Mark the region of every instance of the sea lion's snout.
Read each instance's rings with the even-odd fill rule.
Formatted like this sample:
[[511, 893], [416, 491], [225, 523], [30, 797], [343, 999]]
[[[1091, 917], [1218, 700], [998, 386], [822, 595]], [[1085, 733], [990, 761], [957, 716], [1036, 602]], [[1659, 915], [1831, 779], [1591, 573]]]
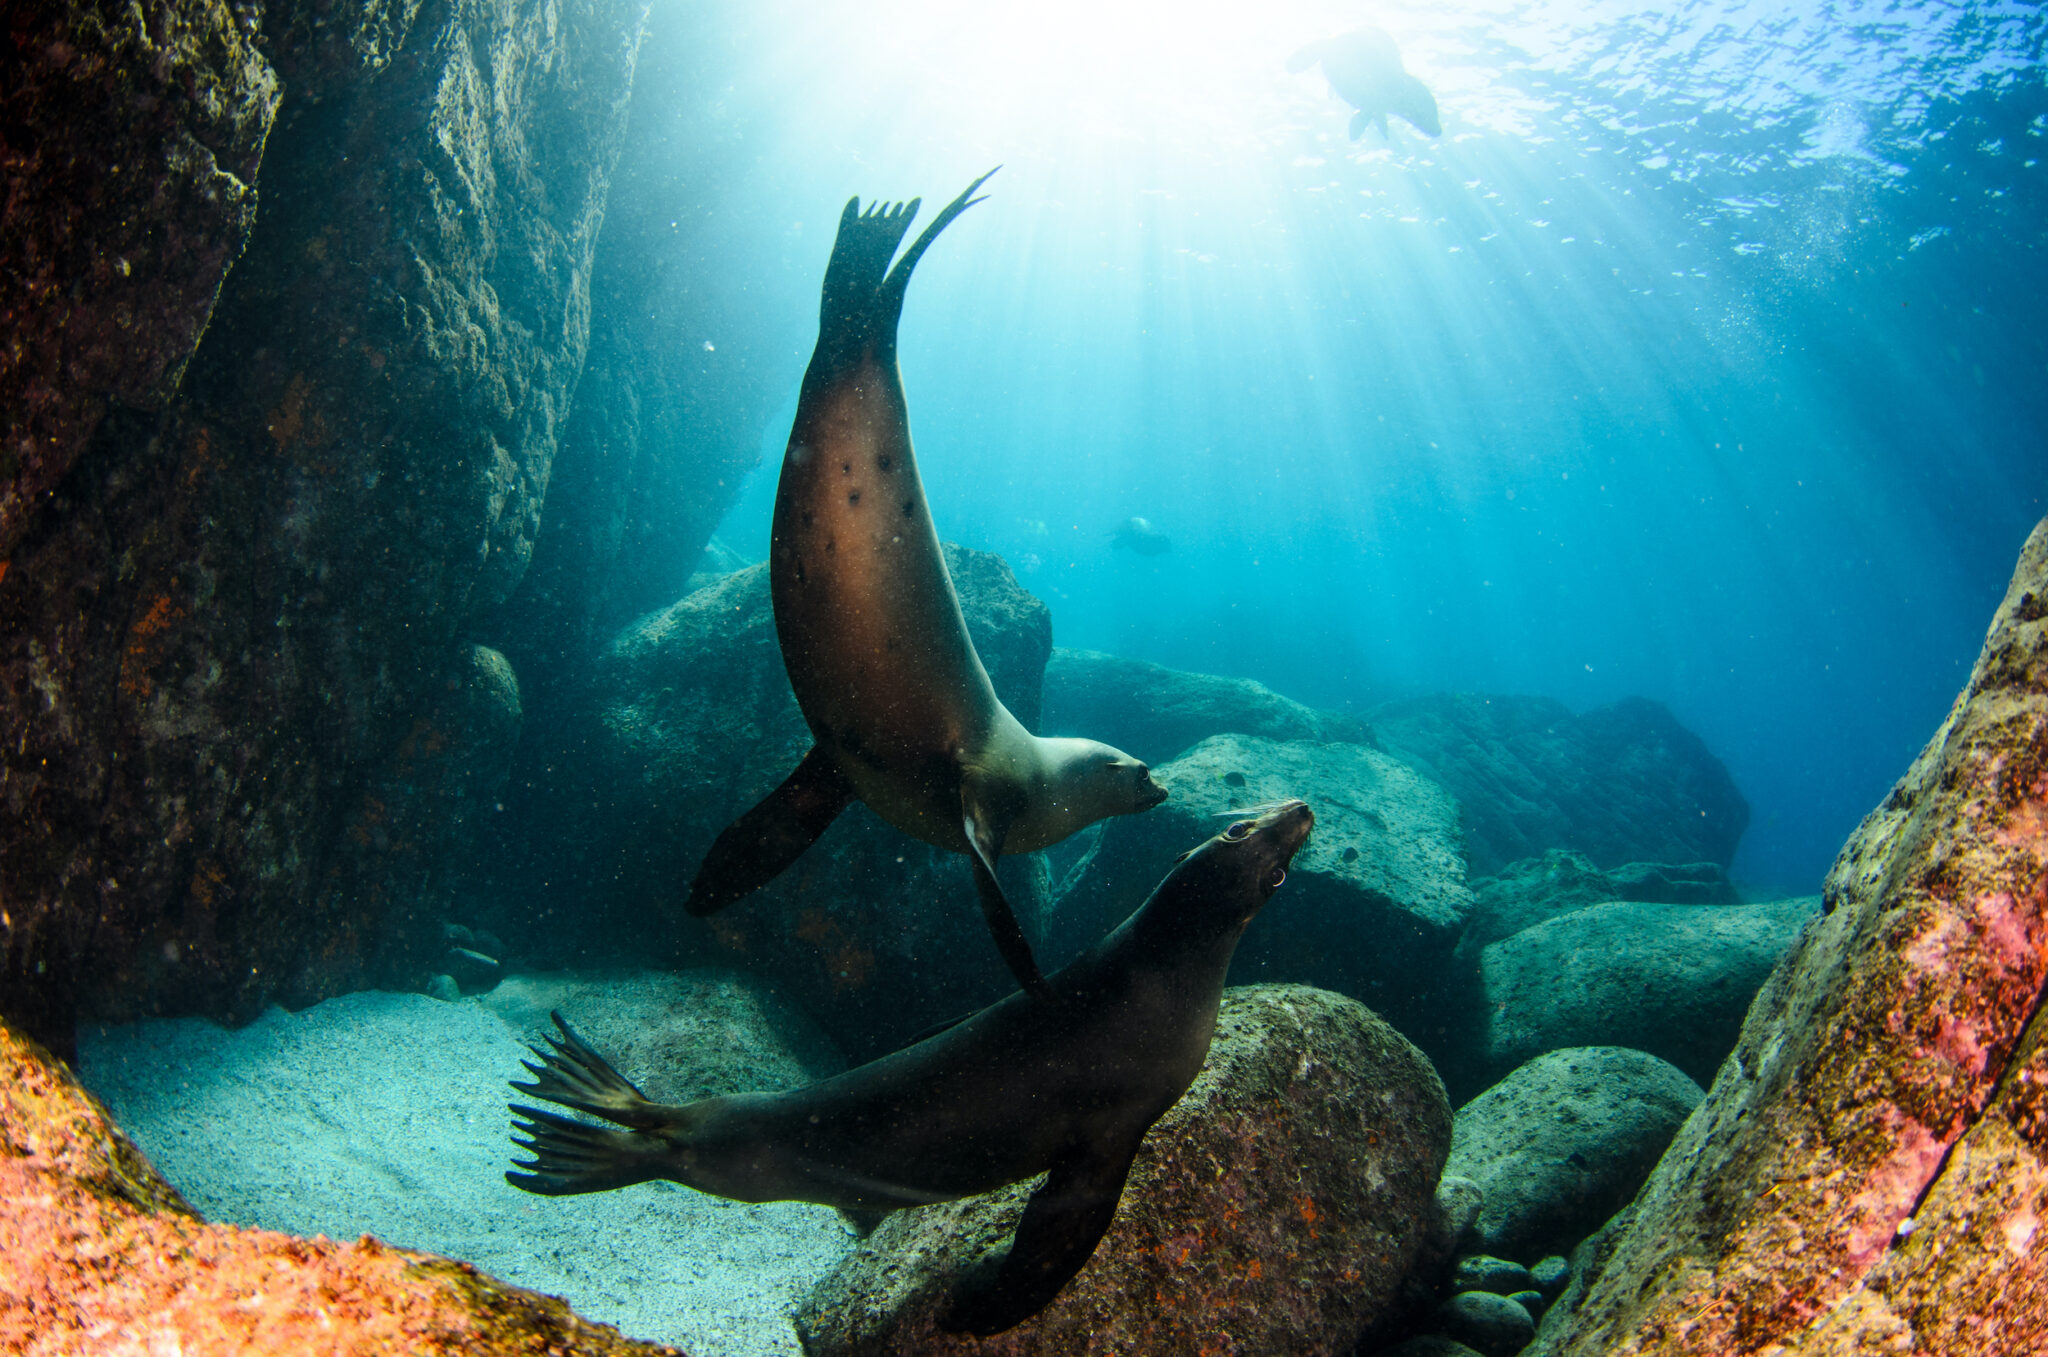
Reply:
[[1139, 779], [1139, 810], [1148, 810], [1164, 802], [1170, 795], [1169, 790], [1152, 779], [1149, 767], [1141, 764], [1138, 771]]

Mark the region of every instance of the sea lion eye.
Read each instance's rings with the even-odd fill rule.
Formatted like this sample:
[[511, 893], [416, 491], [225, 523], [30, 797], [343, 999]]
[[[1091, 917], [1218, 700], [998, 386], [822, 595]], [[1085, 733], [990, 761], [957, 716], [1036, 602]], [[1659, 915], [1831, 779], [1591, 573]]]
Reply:
[[1269, 889], [1277, 889], [1287, 879], [1287, 870], [1283, 867], [1276, 867], [1267, 879], [1266, 884]]
[[1245, 838], [1255, 826], [1255, 822], [1250, 820], [1243, 820], [1233, 823], [1225, 832], [1224, 837], [1231, 841], [1239, 841]]

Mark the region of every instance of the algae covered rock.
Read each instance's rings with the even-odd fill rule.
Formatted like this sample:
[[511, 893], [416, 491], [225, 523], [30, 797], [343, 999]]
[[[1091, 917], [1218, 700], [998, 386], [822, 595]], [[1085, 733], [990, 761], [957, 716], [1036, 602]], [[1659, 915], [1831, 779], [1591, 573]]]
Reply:
[[[1458, 1110], [1448, 1174], [1472, 1179], [1484, 1194], [1476, 1224], [1481, 1248], [1503, 1257], [1531, 1262], [1572, 1249], [1633, 1197], [1684, 1120], [1703, 1096], [1701, 1089], [1674, 1066], [1644, 1052], [1612, 1047], [1582, 1047], [1549, 1052], [1528, 1062]], [[1473, 1281], [1469, 1287], [1508, 1293], [1518, 1289]], [[1520, 1281], [1535, 1284], [1526, 1272]]]
[[[812, 742], [789, 688], [774, 627], [766, 564], [739, 570], [624, 629], [598, 662], [589, 697], [582, 758], [561, 768], [552, 807], [558, 855], [544, 871], [594, 952], [640, 959], [665, 953], [692, 964], [734, 965], [773, 976], [783, 991], [831, 1030], [855, 1060], [879, 1055], [933, 1024], [978, 1009], [1014, 987], [987, 934], [966, 858], [913, 839], [856, 802], [781, 877], [706, 921], [689, 919], [680, 907], [687, 887], [715, 835], [788, 776]], [[944, 548], [970, 632], [1000, 697], [1014, 712], [1033, 713], [1050, 637], [1049, 610], [1020, 586], [1001, 558], [948, 545]], [[1039, 857], [1012, 857], [999, 870], [1027, 934], [1040, 927], [1046, 887]]]
[[459, 1352], [484, 1357], [551, 1352], [570, 1357], [676, 1354], [676, 1349], [626, 1340], [613, 1328], [582, 1319], [557, 1299], [506, 1286], [467, 1265], [363, 1238], [350, 1243], [203, 1223], [162, 1179], [61, 1063], [0, 1020], [0, 1350], [37, 1357], [86, 1352], [320, 1352], [345, 1357], [394, 1352]]
[[1055, 648], [1045, 674], [1045, 734], [1080, 735], [1102, 740], [1151, 763], [1168, 761], [1202, 740], [1224, 732], [1282, 740], [1371, 743], [1364, 722], [1309, 707], [1279, 694], [1254, 680], [1188, 672], [1097, 651]]
[[1048, 960], [1057, 962], [1092, 943], [1140, 904], [1179, 853], [1220, 830], [1232, 810], [1289, 797], [1304, 798], [1317, 814], [1316, 830], [1292, 864], [1288, 892], [1265, 911], [1241, 943], [1231, 973], [1234, 982], [1305, 982], [1360, 998], [1409, 1033], [1435, 1020], [1425, 991], [1432, 973], [1449, 953], [1471, 902], [1459, 853], [1456, 804], [1442, 789], [1397, 759], [1365, 746], [1221, 735], [1205, 740], [1153, 773], [1171, 797], [1152, 811], [1102, 822], [1096, 844], [1069, 875], [1050, 928]]
[[1631, 862], [1728, 864], [1749, 819], [1749, 808], [1723, 764], [1660, 703], [1636, 697], [1578, 714], [1549, 698], [1470, 694], [1438, 694], [1382, 705], [1368, 715], [1381, 746], [1418, 767], [1456, 796], [1463, 809], [1470, 866], [1475, 875], [1493, 874], [1509, 863], [1555, 848], [1573, 848], [1604, 869]]
[[1697, 1083], [1708, 1084], [1736, 1039], [1745, 1011], [1772, 968], [1819, 909], [1818, 899], [1804, 898], [1739, 906], [1703, 906], [1607, 903], [1556, 916], [1486, 947], [1479, 956], [1485, 1030], [1482, 1066], [1497, 1076], [1547, 1051], [1580, 1046], [1620, 1046], [1648, 1052], [1674, 1064]]
[[1536, 1345], [1545, 1355], [1858, 1354], [1893, 1350], [1958, 1354], [2040, 1352], [2048, 1342], [2048, 1021], [2040, 1016], [2048, 969], [2048, 522], [2035, 527], [1964, 691], [1913, 765], [1849, 839], [1826, 883], [1827, 915], [1798, 941], [1756, 999], [1733, 1055], [1609, 1240], [1549, 1316]]
[[1480, 948], [1548, 919], [1592, 905], [1615, 901], [1676, 904], [1734, 904], [1740, 901], [1722, 866], [1712, 863], [1677, 864], [1628, 863], [1604, 872], [1583, 854], [1569, 849], [1552, 849], [1541, 855], [1510, 863], [1494, 875], [1473, 880], [1475, 904], [1460, 942], [1460, 955], [1475, 955]]
[[1142, 1353], [1164, 1357], [1210, 1351], [1224, 1334], [1237, 1352], [1346, 1354], [1393, 1300], [1424, 1245], [1435, 1187], [1450, 1141], [1450, 1114], [1441, 1085], [1422, 1054], [1361, 1005], [1336, 995], [1293, 985], [1225, 990], [1215, 1042], [1197, 1082], [1146, 1136], [1112, 1224], [1089, 1262], [1042, 1313], [1007, 1333], [983, 1341], [936, 1330], [957, 1281], [980, 1257], [1005, 1248], [1035, 1181], [976, 1198], [895, 1213], [817, 1288], [795, 1319], [809, 1354], [1042, 1353]]

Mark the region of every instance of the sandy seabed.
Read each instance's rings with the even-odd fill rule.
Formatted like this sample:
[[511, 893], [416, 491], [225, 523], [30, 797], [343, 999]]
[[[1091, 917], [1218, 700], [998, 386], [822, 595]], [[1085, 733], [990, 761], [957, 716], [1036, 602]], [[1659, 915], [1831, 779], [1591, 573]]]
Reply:
[[507, 1282], [565, 1298], [584, 1316], [613, 1324], [632, 1337], [680, 1345], [697, 1357], [748, 1357], [801, 1351], [787, 1316], [806, 1292], [853, 1244], [836, 1212], [803, 1204], [750, 1205], [723, 1201], [663, 1181], [585, 1197], [543, 1198], [517, 1190], [502, 1178], [514, 1154], [506, 1105], [529, 1036], [473, 998], [451, 1003], [415, 994], [367, 992], [336, 998], [295, 1014], [275, 1008], [239, 1031], [194, 1018], [80, 1029], [78, 1074], [170, 1182], [209, 1220], [347, 1240], [362, 1235], [467, 1261]]

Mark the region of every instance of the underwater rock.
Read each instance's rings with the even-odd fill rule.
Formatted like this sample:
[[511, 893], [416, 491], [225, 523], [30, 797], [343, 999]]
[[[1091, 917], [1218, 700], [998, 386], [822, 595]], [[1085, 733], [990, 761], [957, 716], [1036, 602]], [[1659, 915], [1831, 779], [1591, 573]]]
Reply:
[[[858, 804], [850, 807], [790, 869], [755, 894], [704, 922], [684, 916], [683, 893], [717, 832], [781, 781], [812, 743], [786, 679], [769, 600], [767, 565], [740, 570], [625, 629], [600, 660], [580, 730], [582, 757], [562, 764], [547, 805], [561, 856], [540, 867], [578, 931], [557, 944], [610, 958], [678, 958], [693, 964], [735, 965], [773, 978], [800, 1006], [831, 1028], [856, 1060], [878, 1056], [931, 1025], [983, 1007], [1014, 984], [989, 940], [966, 857], [913, 840]], [[1050, 612], [1020, 586], [999, 557], [948, 545], [944, 549], [970, 631], [999, 697], [1017, 714], [1036, 713], [1039, 678], [1050, 646]], [[1004, 858], [999, 872], [1027, 934], [1038, 934], [1046, 890], [1041, 858]], [[563, 931], [559, 924], [533, 921], [506, 932]], [[1212, 834], [1205, 826], [1175, 852]]]
[[1297, 986], [1263, 985], [1225, 991], [1215, 1039], [1200, 1076], [1143, 1141], [1112, 1225], [1087, 1264], [1043, 1312], [989, 1341], [935, 1330], [955, 1285], [978, 1259], [1008, 1241], [1035, 1181], [974, 1198], [894, 1213], [812, 1292], [795, 1320], [807, 1354], [1013, 1353], [1195, 1355], [1226, 1333], [1244, 1353], [1346, 1354], [1395, 1294], [1418, 1253], [1450, 1134], [1449, 1106], [1428, 1061], [1384, 1022], [1348, 998]]
[[1436, 1326], [1446, 1335], [1486, 1357], [1511, 1357], [1522, 1350], [1534, 1336], [1536, 1325], [1529, 1312], [1513, 1299], [1487, 1291], [1468, 1291], [1457, 1294], [1439, 1306], [1433, 1317]]
[[[392, 802], [381, 791], [410, 782], [407, 747], [470, 655], [479, 620], [509, 596], [527, 562], [559, 430], [584, 358], [590, 262], [621, 137], [645, 4], [610, 0], [457, 0], [445, 5], [324, 6], [291, 1], [261, 8], [265, 53], [291, 86], [263, 148], [260, 221], [230, 274], [168, 412], [110, 417], [18, 547], [0, 584], [0, 866], [13, 927], [0, 974], [8, 1011], [61, 1041], [72, 1017], [180, 1010], [247, 1020], [273, 999], [297, 1005], [368, 983], [418, 984], [439, 940], [442, 803], [435, 796]], [[172, 88], [228, 98], [198, 71], [171, 71]], [[161, 244], [203, 261], [214, 247], [170, 233]], [[222, 11], [220, 39], [240, 53], [247, 35]], [[145, 27], [168, 9], [120, 10]], [[98, 176], [95, 151], [68, 182]], [[224, 138], [223, 169], [248, 160]]]
[[1376, 1350], [1371, 1357], [1483, 1357], [1472, 1348], [1449, 1337], [1437, 1334], [1430, 1334], [1409, 1339], [1393, 1347]]
[[1548, 698], [1444, 693], [1382, 705], [1368, 714], [1379, 744], [1447, 787], [1463, 807], [1469, 868], [1475, 876], [1496, 874], [1510, 863], [1555, 848], [1575, 849], [1603, 868], [1632, 862], [1728, 864], [1748, 822], [1749, 809], [1723, 764], [1660, 703], [1635, 697], [1577, 714]]
[[1302, 740], [1372, 744], [1370, 732], [1362, 721], [1309, 707], [1280, 695], [1254, 680], [1188, 672], [1096, 651], [1055, 648], [1044, 675], [1045, 733], [1097, 738], [1154, 764], [1168, 761], [1208, 736], [1231, 732], [1283, 741]]
[[1569, 849], [1551, 849], [1539, 856], [1512, 862], [1496, 874], [1472, 881], [1475, 904], [1460, 941], [1460, 952], [1475, 958], [1480, 948], [1548, 919], [1586, 906], [1614, 901], [1684, 904], [1732, 904], [1741, 902], [1722, 867], [1711, 863], [1675, 865], [1634, 862], [1603, 872], [1583, 854]]
[[[1534, 1284], [1534, 1278], [1527, 1268], [1511, 1260], [1486, 1254], [1472, 1254], [1458, 1259], [1449, 1283], [1454, 1292], [1485, 1291], [1508, 1296]], [[1457, 1153], [1457, 1135], [1454, 1124], [1453, 1154]]]
[[1306, 800], [1317, 813], [1317, 827], [1291, 867], [1289, 886], [1246, 934], [1230, 973], [1235, 983], [1282, 981], [1315, 984], [1365, 1001], [1427, 1050], [1438, 1023], [1427, 985], [1450, 951], [1471, 902], [1458, 849], [1457, 804], [1439, 787], [1397, 759], [1362, 745], [1287, 742], [1227, 733], [1206, 739], [1153, 773], [1172, 796], [1153, 811], [1104, 822], [1093, 845], [1068, 875], [1052, 915], [1044, 958], [1054, 966], [1089, 945], [1139, 905], [1177, 854], [1211, 834], [1231, 810], [1295, 796]]
[[171, 398], [213, 312], [222, 278], [244, 247], [255, 220], [257, 171], [279, 102], [278, 80], [258, 47], [251, 8], [223, 2], [127, 5], [85, 2], [9, 7], [6, 73], [0, 80], [0, 232], [8, 264], [0, 273], [0, 314], [7, 326], [8, 358], [0, 364], [0, 563], [20, 544], [38, 506], [81, 455], [110, 405], [157, 411]]
[[1538, 1345], [1547, 1354], [1853, 1354], [1896, 1349], [1951, 1354], [2041, 1352], [2048, 1344], [2048, 1261], [2040, 1222], [2048, 1217], [2048, 1030], [2041, 999], [2048, 976], [2048, 521], [2032, 533], [1964, 691], [1909, 770], [1850, 837], [1827, 880], [1828, 912], [1781, 962], [1751, 1010], [1733, 1055], [1636, 1200], [1633, 1214], [1574, 1309], [1554, 1308]]
[[1749, 905], [1701, 906], [1606, 903], [1551, 918], [1483, 949], [1479, 964], [1485, 1029], [1482, 1064], [1495, 1078], [1543, 1053], [1567, 1047], [1614, 1046], [1647, 1052], [1670, 1062], [1702, 1086], [1711, 1083], [1722, 1060], [1732, 1048], [1749, 1004], [1778, 960], [1820, 908], [1818, 898], [1810, 897]]
[[[1535, 1258], [1570, 1250], [1633, 1197], [1688, 1114], [1703, 1096], [1701, 1089], [1674, 1066], [1640, 1051], [1609, 1047], [1582, 1047], [1549, 1052], [1528, 1062], [1458, 1110], [1448, 1172], [1478, 1182], [1485, 1199], [1476, 1223], [1481, 1247], [1508, 1258]], [[1463, 1288], [1508, 1292], [1543, 1281], [1518, 1267], [1518, 1286], [1506, 1287], [1475, 1279]]]
[[466, 1264], [384, 1244], [369, 1236], [347, 1243], [202, 1222], [61, 1064], [0, 1020], [0, 1350], [34, 1356], [87, 1352], [313, 1352], [343, 1354], [458, 1351], [482, 1357], [555, 1351], [567, 1357], [678, 1354], [676, 1349], [626, 1340], [613, 1328], [581, 1319], [560, 1300], [504, 1285]]
[[1571, 1267], [1565, 1256], [1553, 1255], [1541, 1260], [1530, 1268], [1531, 1274], [1546, 1302], [1554, 1302], [1570, 1282], [1572, 1275]]

